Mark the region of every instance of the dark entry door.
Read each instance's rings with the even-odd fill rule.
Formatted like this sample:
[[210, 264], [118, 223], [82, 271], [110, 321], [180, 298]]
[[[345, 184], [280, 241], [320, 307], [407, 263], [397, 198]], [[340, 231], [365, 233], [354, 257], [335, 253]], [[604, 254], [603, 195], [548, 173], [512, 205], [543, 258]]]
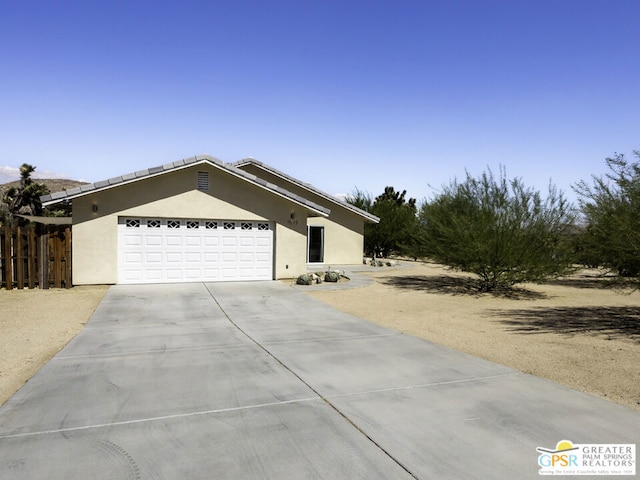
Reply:
[[308, 263], [322, 263], [324, 260], [324, 227], [320, 226], [308, 226]]

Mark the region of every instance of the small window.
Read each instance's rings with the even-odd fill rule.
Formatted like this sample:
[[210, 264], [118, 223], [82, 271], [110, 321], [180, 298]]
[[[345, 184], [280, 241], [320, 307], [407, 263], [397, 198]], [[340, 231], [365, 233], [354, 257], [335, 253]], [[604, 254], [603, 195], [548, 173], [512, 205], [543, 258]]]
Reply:
[[167, 227], [170, 229], [179, 229], [180, 227], [180, 221], [173, 220], [169, 220], [167, 223]]
[[126, 222], [126, 227], [129, 228], [139, 228], [140, 226], [140, 220], [138, 219], [127, 219]]
[[258, 223], [258, 230], [265, 231], [265, 230], [269, 230], [269, 224], [267, 223]]
[[206, 221], [205, 224], [205, 228], [208, 229], [217, 229], [218, 227], [218, 222], [214, 221]]
[[248, 222], [242, 222], [241, 225], [241, 229], [244, 230], [252, 230], [252, 224]]
[[223, 226], [225, 230], [231, 230], [235, 229], [235, 222], [224, 222], [224, 226]]
[[186, 225], [187, 227], [187, 229], [198, 229], [200, 225], [200, 222], [198, 221], [187, 221]]
[[209, 189], [209, 173], [207, 172], [198, 172], [197, 177], [197, 189], [201, 191], [208, 191]]
[[155, 220], [147, 220], [147, 228], [160, 228], [161, 224], [161, 220], [157, 220], [153, 219]]

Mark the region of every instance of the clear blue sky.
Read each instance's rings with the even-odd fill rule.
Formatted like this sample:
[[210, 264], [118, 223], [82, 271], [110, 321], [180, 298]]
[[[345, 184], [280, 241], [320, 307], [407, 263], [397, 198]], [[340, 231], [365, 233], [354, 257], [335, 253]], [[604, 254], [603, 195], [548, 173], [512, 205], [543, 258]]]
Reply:
[[604, 157], [640, 149], [640, 4], [639, 0], [379, 1], [267, 1], [22, 1], [0, 0], [0, 182], [10, 180], [11, 168], [26, 162], [37, 166], [37, 172], [94, 182], [206, 152], [226, 162], [252, 156], [332, 194], [351, 193], [355, 187], [377, 195], [389, 184], [420, 200], [453, 178], [505, 165], [509, 177], [522, 177], [526, 183], [544, 191], [550, 179], [570, 196], [573, 183], [605, 171]]

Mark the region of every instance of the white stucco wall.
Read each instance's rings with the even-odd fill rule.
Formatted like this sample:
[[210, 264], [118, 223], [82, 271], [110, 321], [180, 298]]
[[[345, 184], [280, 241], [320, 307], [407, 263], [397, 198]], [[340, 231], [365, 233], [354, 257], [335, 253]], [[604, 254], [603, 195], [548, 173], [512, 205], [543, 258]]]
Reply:
[[361, 264], [363, 260], [364, 242], [364, 225], [365, 219], [360, 215], [334, 202], [330, 201], [279, 176], [272, 174], [256, 165], [249, 164], [240, 168], [248, 172], [280, 186], [294, 193], [310, 200], [331, 210], [329, 217], [308, 217], [308, 226], [325, 226], [324, 239], [324, 259], [323, 264], [329, 265], [350, 264]]
[[[74, 284], [117, 284], [118, 252], [117, 248], [118, 216], [160, 217], [231, 220], [263, 220], [275, 222], [274, 239], [274, 278], [290, 278], [306, 271], [306, 224], [307, 210], [288, 200], [209, 165], [197, 165], [73, 199], [73, 272]], [[196, 191], [197, 171], [209, 171], [210, 187], [208, 192]], [[93, 212], [93, 204], [97, 207], [97, 212]]]
[[[330, 265], [346, 265], [361, 264], [363, 260], [364, 240], [363, 229], [364, 231], [364, 225], [362, 221], [354, 221], [353, 215], [349, 216], [345, 218], [336, 220], [340, 213], [339, 211], [329, 219], [320, 217], [307, 218], [307, 222], [309, 226], [321, 226], [325, 227], [324, 238], [324, 259], [323, 264]], [[351, 221], [351, 228], [347, 227]]]

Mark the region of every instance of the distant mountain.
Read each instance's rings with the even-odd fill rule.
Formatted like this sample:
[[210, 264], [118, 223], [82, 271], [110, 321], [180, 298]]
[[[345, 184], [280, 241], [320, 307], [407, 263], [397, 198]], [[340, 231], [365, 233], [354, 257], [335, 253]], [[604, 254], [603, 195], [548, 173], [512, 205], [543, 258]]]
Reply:
[[[32, 180], [37, 183], [41, 183], [47, 186], [51, 193], [59, 192], [87, 184], [87, 182], [83, 182], [67, 179], [42, 179], [36, 178]], [[0, 185], [0, 200], [5, 192], [12, 187], [19, 187], [21, 181], [17, 180]]]

